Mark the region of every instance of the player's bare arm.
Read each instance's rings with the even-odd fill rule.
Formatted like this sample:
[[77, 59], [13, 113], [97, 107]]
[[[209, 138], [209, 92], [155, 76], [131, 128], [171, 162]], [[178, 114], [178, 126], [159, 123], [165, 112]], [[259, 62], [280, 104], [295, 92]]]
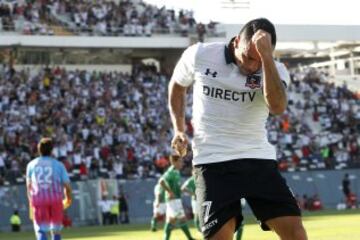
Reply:
[[287, 100], [286, 93], [278, 72], [272, 55], [273, 49], [271, 42], [271, 38], [270, 34], [262, 30], [258, 30], [252, 38], [252, 42], [254, 45], [261, 59], [263, 72], [264, 76], [264, 84], [263, 88], [265, 101], [271, 113], [276, 115], [281, 114], [285, 111], [287, 104]]
[[31, 195], [30, 193], [31, 189], [31, 180], [29, 179], [27, 179], [26, 182], [27, 195], [28, 199], [29, 209], [29, 219], [32, 220], [33, 220], [33, 214], [32, 210]]
[[29, 203], [30, 205], [31, 197], [31, 193], [30, 195], [31, 187], [31, 182], [28, 178], [26, 182], [27, 191], [27, 195]]
[[72, 192], [71, 185], [69, 183], [65, 183], [64, 186], [65, 199], [66, 199], [68, 207], [69, 206], [70, 206], [72, 202]]
[[160, 194], [158, 193], [156, 193], [155, 198], [155, 206], [158, 207], [160, 203]]
[[174, 131], [174, 136], [172, 140], [171, 145], [179, 156], [183, 157], [186, 153], [188, 143], [188, 139], [185, 133], [185, 116], [186, 92], [187, 88], [182, 86], [178, 84], [174, 81], [171, 81], [169, 85], [169, 94], [168, 99], [171, 119]]
[[174, 198], [174, 194], [171, 190], [166, 183], [164, 179], [160, 179], [159, 181], [161, 185], [166, 192], [168, 192], [169, 196], [169, 199], [173, 199]]
[[185, 187], [182, 187], [181, 190], [182, 192], [186, 193], [190, 196], [194, 196], [196, 195]]

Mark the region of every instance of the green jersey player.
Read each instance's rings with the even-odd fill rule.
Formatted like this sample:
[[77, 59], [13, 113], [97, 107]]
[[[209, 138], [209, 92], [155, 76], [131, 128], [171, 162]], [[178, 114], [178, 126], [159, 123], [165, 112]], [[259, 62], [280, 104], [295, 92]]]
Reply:
[[184, 183], [181, 188], [182, 192], [186, 193], [190, 195], [192, 199], [191, 200], [191, 205], [194, 218], [194, 224], [196, 228], [200, 231], [201, 231], [200, 228], [198, 214], [196, 200], [195, 188], [196, 190], [194, 178], [192, 175], [191, 177], [187, 179]]
[[165, 233], [164, 240], [169, 240], [171, 232], [177, 222], [188, 239], [191, 240], [193, 239], [190, 232], [186, 222], [186, 218], [181, 199], [181, 181], [180, 170], [183, 166], [183, 162], [181, 157], [175, 155], [170, 157], [171, 165], [168, 170], [164, 173], [159, 182], [164, 189], [166, 193], [165, 197], [166, 205], [166, 221], [164, 229]]
[[157, 229], [157, 224], [159, 221], [163, 221], [164, 218], [166, 213], [165, 194], [165, 192], [163, 188], [161, 186], [159, 182], [155, 185], [154, 191], [154, 195], [155, 197], [153, 204], [153, 216], [151, 222], [151, 231], [156, 231]]

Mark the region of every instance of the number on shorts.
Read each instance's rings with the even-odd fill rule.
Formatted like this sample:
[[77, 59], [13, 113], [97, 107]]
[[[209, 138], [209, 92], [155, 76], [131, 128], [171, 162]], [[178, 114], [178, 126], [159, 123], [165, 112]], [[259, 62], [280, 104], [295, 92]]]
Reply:
[[209, 220], [210, 214], [210, 210], [212, 203], [211, 201], [206, 201], [202, 203], [202, 207], [204, 207], [204, 223], [205, 223]]

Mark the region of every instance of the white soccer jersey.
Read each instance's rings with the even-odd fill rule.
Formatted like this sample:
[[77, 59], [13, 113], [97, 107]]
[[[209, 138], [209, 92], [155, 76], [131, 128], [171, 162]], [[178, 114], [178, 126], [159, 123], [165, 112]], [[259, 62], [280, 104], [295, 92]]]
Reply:
[[[267, 159], [276, 159], [275, 149], [267, 140], [265, 125], [269, 112], [262, 93], [263, 75], [261, 71], [255, 74], [247, 76], [240, 73], [238, 66], [232, 61], [228, 46], [224, 43], [198, 43], [185, 50], [174, 70], [172, 80], [182, 86], [187, 87], [193, 84], [193, 118], [194, 136], [192, 144], [193, 149], [194, 165], [246, 158]], [[288, 84], [290, 78], [288, 72], [283, 64], [275, 61], [281, 80]]]

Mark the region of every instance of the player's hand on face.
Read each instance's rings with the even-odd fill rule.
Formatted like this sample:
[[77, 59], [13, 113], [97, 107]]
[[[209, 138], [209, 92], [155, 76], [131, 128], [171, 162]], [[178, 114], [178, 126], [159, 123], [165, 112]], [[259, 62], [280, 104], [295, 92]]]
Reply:
[[176, 132], [174, 136], [171, 143], [171, 146], [180, 157], [184, 157], [187, 153], [188, 139], [185, 133], [181, 132]]
[[253, 36], [251, 40], [252, 45], [253, 45], [261, 58], [265, 56], [272, 56], [273, 49], [271, 41], [271, 35], [267, 32], [263, 30], [258, 30]]

